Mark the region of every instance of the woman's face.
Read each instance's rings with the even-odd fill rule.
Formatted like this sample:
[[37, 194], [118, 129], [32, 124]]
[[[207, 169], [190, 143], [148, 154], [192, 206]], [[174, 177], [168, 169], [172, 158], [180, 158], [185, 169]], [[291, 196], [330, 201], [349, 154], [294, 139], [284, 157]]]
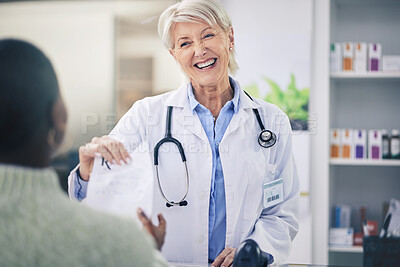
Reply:
[[172, 31], [173, 48], [169, 50], [171, 54], [179, 64], [193, 85], [206, 86], [216, 86], [228, 78], [228, 68], [230, 48], [233, 47], [233, 31], [232, 27], [226, 34], [219, 26], [211, 26], [205, 23], [180, 22], [174, 25]]

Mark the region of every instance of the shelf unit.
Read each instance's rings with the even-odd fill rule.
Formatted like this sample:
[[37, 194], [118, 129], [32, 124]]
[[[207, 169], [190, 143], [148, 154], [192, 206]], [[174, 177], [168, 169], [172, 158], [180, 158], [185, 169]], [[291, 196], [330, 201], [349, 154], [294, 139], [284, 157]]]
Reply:
[[367, 207], [367, 219], [378, 221], [380, 228], [382, 220], [382, 203], [391, 197], [400, 198], [400, 160], [346, 160], [329, 158], [329, 130], [333, 128], [376, 129], [400, 129], [400, 123], [400, 72], [375, 72], [355, 73], [351, 72], [329, 73], [329, 44], [339, 42], [378, 42], [382, 44], [382, 55], [400, 55], [400, 2], [391, 0], [327, 0], [323, 1], [314, 1], [314, 15], [315, 19], [313, 49], [313, 76], [309, 110], [317, 115], [316, 135], [311, 137], [311, 187], [313, 222], [313, 264], [329, 264], [337, 266], [362, 266], [362, 247], [329, 247], [329, 230], [332, 220], [332, 209], [334, 205], [345, 204], [356, 207], [363, 205]]
[[[368, 72], [362, 73], [343, 72], [330, 74], [329, 91], [330, 104], [329, 111], [330, 128], [381, 129], [400, 129], [400, 122], [398, 118], [400, 113], [400, 72]], [[400, 160], [365, 160], [361, 161], [351, 160], [329, 159], [329, 211], [336, 205], [344, 204], [352, 206], [352, 213], [356, 213], [359, 206], [367, 207], [367, 219], [377, 221], [380, 229], [383, 216], [383, 203], [393, 197], [400, 198]], [[400, 13], [400, 3], [380, 1], [369, 1], [365, 3], [354, 1], [332, 0], [330, 6], [330, 42], [377, 42], [382, 44], [382, 54], [400, 54], [400, 37], [395, 37], [389, 31], [395, 27], [400, 30], [400, 19], [393, 13], [396, 9]], [[329, 247], [329, 264], [339, 265], [362, 266], [362, 248], [358, 247]], [[363, 231], [356, 221], [357, 214], [352, 215], [352, 226], [356, 232]], [[351, 257], [347, 254], [345, 263], [343, 253], [353, 253]], [[334, 221], [331, 216], [329, 222]]]

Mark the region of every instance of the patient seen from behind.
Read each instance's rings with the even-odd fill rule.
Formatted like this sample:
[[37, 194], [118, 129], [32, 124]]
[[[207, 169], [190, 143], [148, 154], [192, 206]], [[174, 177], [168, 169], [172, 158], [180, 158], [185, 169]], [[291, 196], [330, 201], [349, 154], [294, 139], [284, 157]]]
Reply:
[[[168, 265], [155, 246], [162, 247], [162, 240], [154, 241], [150, 235], [146, 233], [132, 220], [99, 213], [70, 201], [61, 188], [56, 173], [49, 166], [51, 156], [62, 142], [67, 120], [67, 115], [55, 72], [49, 59], [36, 47], [26, 42], [12, 39], [0, 40], [0, 221], [0, 266], [164, 266]], [[159, 227], [153, 226], [142, 214], [141, 220], [147, 228], [151, 227], [165, 235], [165, 222], [161, 216]]]

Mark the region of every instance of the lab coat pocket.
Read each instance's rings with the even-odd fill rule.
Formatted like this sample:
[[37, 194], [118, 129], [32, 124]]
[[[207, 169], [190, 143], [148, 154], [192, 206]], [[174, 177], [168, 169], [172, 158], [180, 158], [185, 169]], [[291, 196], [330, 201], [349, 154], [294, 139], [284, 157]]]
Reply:
[[275, 178], [276, 165], [267, 163], [264, 157], [259, 157], [253, 161], [251, 165], [252, 167], [248, 174], [248, 183], [245, 195], [243, 207], [243, 219], [248, 220], [255, 221], [260, 215], [263, 208], [263, 183], [271, 181]]

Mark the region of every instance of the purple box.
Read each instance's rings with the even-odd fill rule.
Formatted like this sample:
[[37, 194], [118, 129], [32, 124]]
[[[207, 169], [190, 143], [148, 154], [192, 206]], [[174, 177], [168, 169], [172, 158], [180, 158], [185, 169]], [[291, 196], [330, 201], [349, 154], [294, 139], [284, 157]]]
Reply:
[[368, 46], [368, 70], [371, 71], [379, 71], [380, 69], [380, 65], [382, 55], [382, 51], [381, 46], [379, 43], [370, 43]]

